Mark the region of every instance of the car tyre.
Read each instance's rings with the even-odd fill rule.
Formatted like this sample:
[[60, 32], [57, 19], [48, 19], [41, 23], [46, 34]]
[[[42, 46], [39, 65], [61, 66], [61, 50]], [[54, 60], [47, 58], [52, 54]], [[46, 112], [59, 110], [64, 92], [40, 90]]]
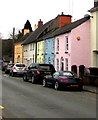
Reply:
[[28, 81], [27, 76], [25, 73], [23, 76], [23, 81]]
[[13, 71], [11, 75], [13, 78], [15, 75], [15, 73]]
[[9, 72], [9, 76], [11, 76], [11, 72]]
[[55, 83], [55, 90], [59, 90], [60, 89], [59, 82], [57, 80]]
[[43, 79], [43, 87], [47, 87], [47, 83], [45, 79]]

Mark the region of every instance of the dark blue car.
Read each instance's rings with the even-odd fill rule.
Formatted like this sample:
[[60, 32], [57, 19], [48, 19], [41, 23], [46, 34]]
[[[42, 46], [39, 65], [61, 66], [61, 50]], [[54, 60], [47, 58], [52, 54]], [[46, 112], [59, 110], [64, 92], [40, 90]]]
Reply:
[[43, 87], [49, 86], [53, 86], [56, 90], [58, 90], [62, 88], [74, 88], [78, 90], [82, 90], [83, 85], [80, 78], [76, 77], [75, 76], [71, 71], [58, 71], [60, 72], [55, 72], [53, 75], [45, 76], [43, 80]]

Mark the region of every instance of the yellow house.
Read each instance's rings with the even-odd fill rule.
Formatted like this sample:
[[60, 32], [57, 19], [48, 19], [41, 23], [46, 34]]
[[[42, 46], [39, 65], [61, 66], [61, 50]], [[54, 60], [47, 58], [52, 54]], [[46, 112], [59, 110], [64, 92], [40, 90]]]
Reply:
[[17, 41], [14, 45], [14, 63], [18, 63], [16, 62], [20, 63], [23, 63], [23, 46], [21, 45], [24, 40], [28, 37], [30, 33], [25, 34], [22, 38], [21, 38], [18, 40]]
[[23, 46], [21, 45], [24, 40], [28, 37], [30, 32], [32, 32], [32, 28], [30, 22], [27, 20], [26, 24], [24, 26], [23, 33], [23, 37], [17, 40], [15, 44], [14, 45], [14, 63], [18, 63], [16, 62], [20, 63], [23, 63]]
[[44, 63], [44, 41], [40, 41], [38, 42], [37, 43], [37, 58], [36, 62], [39, 63]]
[[16, 43], [14, 47], [14, 63], [18, 63], [16, 62], [20, 63], [23, 63], [22, 56], [22, 48], [21, 43]]

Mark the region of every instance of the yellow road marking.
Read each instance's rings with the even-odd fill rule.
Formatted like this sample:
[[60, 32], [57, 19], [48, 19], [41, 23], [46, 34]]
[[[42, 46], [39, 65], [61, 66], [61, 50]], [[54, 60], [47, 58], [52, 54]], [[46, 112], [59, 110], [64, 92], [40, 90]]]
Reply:
[[2, 106], [0, 106], [0, 109], [4, 109], [4, 107]]

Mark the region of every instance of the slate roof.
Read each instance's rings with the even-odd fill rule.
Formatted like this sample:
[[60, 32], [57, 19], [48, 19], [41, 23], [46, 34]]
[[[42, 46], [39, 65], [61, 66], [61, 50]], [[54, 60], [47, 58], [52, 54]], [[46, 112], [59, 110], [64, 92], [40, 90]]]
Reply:
[[54, 19], [52, 20], [51, 20], [43, 25], [39, 27], [27, 37], [27, 40], [26, 38], [22, 44], [23, 45], [28, 44], [34, 42], [36, 42], [37, 38], [38, 39], [42, 32], [44, 32], [46, 28], [48, 28], [51, 23], [52, 23]]
[[28, 33], [19, 39], [15, 41], [15, 43], [19, 43], [24, 41], [32, 32]]
[[55, 30], [50, 32], [44, 36], [38, 39], [38, 41], [41, 40], [51, 38], [62, 34], [70, 32], [71, 30], [77, 27], [83, 23], [90, 19], [90, 16], [87, 16], [74, 22], [63, 26], [64, 27], [61, 27]]

